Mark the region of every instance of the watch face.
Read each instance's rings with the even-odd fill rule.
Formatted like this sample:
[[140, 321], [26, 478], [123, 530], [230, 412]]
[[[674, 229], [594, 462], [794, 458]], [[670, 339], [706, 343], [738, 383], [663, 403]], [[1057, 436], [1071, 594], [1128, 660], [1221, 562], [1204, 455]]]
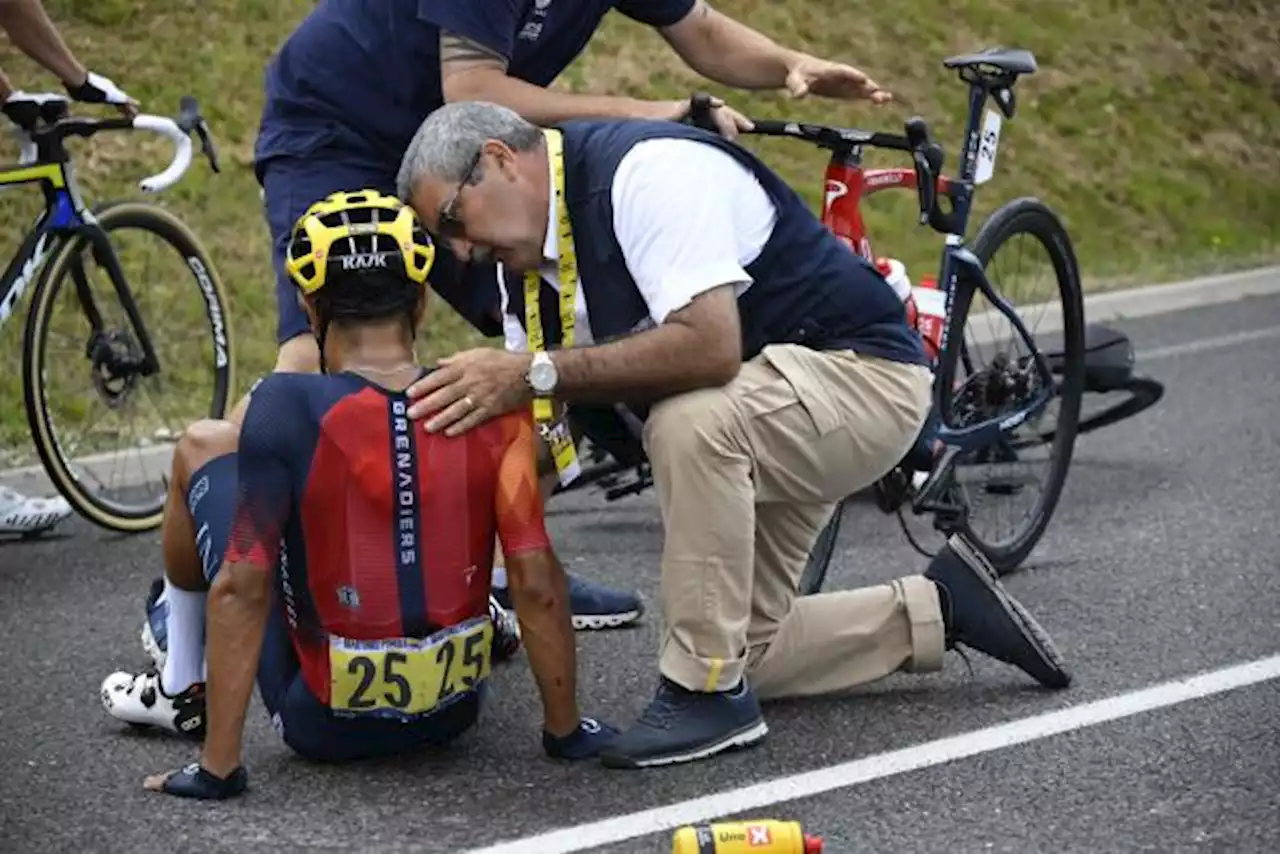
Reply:
[[531, 384], [535, 390], [542, 392], [550, 391], [556, 383], [557, 375], [554, 365], [549, 362], [539, 362], [531, 366], [529, 374]]

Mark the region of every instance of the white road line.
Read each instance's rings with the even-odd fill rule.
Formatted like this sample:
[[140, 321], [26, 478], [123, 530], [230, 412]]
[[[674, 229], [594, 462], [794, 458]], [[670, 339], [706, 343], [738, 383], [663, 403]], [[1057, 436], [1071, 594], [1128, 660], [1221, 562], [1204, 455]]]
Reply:
[[[542, 854], [579, 851], [672, 830], [686, 824], [708, 821], [934, 766], [1230, 691], [1280, 677], [1280, 654], [1076, 706], [795, 775], [690, 800], [471, 850], [471, 854], [507, 854], [511, 852], [536, 852]], [[643, 775], [654, 771], [622, 772]]]
[[1175, 356], [1186, 355], [1228, 348], [1256, 341], [1280, 337], [1280, 326], [1248, 330], [1171, 345], [1153, 348], [1136, 352], [1135, 364], [1139, 366], [1148, 361]]

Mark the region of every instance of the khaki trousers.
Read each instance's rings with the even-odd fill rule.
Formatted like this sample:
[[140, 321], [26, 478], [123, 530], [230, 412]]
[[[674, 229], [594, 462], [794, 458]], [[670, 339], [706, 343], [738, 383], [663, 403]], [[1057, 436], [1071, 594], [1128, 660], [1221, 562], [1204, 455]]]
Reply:
[[931, 376], [925, 368], [880, 360], [845, 351], [816, 351], [794, 345], [773, 345], [746, 364], [730, 384], [667, 398], [652, 409], [643, 432], [666, 531], [661, 566], [661, 594], [666, 626], [659, 661], [663, 675], [692, 691], [731, 689], [745, 676], [761, 699], [835, 692], [878, 679], [900, 669], [927, 671], [940, 669], [945, 646], [936, 588], [919, 574], [885, 584], [851, 591], [798, 597], [798, 584], [811, 547], [840, 499], [874, 483], [902, 459], [921, 430], [930, 404]]

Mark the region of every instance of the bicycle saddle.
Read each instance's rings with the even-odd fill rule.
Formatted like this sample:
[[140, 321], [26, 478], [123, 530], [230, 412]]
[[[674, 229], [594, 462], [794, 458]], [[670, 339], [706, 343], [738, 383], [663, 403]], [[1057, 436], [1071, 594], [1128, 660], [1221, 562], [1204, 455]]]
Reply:
[[943, 65], [948, 68], [957, 68], [987, 66], [999, 69], [1005, 72], [1015, 74], [1027, 74], [1034, 73], [1038, 66], [1032, 53], [1026, 50], [995, 47], [975, 53], [950, 57], [943, 60]]

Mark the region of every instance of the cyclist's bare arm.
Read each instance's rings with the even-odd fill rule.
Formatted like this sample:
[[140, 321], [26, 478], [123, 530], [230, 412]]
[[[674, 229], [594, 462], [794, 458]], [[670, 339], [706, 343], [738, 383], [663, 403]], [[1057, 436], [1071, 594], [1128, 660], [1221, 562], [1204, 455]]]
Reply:
[[484, 100], [500, 104], [513, 110], [534, 124], [545, 125], [580, 117], [631, 117], [675, 120], [684, 117], [688, 108], [688, 101], [650, 101], [633, 98], [557, 92], [507, 76], [507, 62], [501, 54], [469, 38], [441, 31], [440, 52], [442, 89], [446, 102]]
[[785, 48], [759, 32], [713, 9], [705, 0], [696, 0], [693, 8], [677, 23], [660, 29], [660, 34], [693, 70], [724, 85], [745, 89], [775, 89], [784, 86], [790, 67], [802, 54]]
[[505, 558], [509, 586], [523, 641], [544, 708], [544, 730], [561, 738], [575, 731], [580, 721], [576, 695], [576, 643], [571, 620], [567, 576], [553, 551], [546, 533], [535, 462], [535, 438], [528, 412], [505, 415], [502, 457], [496, 499], [498, 531]]
[[[47, 70], [58, 77], [72, 97], [82, 102], [114, 104], [126, 116], [137, 115], [137, 102], [132, 99], [111, 80], [88, 70], [74, 55], [49, 17], [39, 0], [0, 0], [0, 26], [20, 50]], [[14, 92], [9, 80], [0, 71], [0, 102], [7, 100]]]
[[[75, 87], [86, 82], [88, 72], [68, 47], [46, 12], [40, 0], [0, 0], [0, 26], [18, 49], [51, 73], [56, 75], [66, 86]], [[6, 98], [9, 92], [0, 92]]]

